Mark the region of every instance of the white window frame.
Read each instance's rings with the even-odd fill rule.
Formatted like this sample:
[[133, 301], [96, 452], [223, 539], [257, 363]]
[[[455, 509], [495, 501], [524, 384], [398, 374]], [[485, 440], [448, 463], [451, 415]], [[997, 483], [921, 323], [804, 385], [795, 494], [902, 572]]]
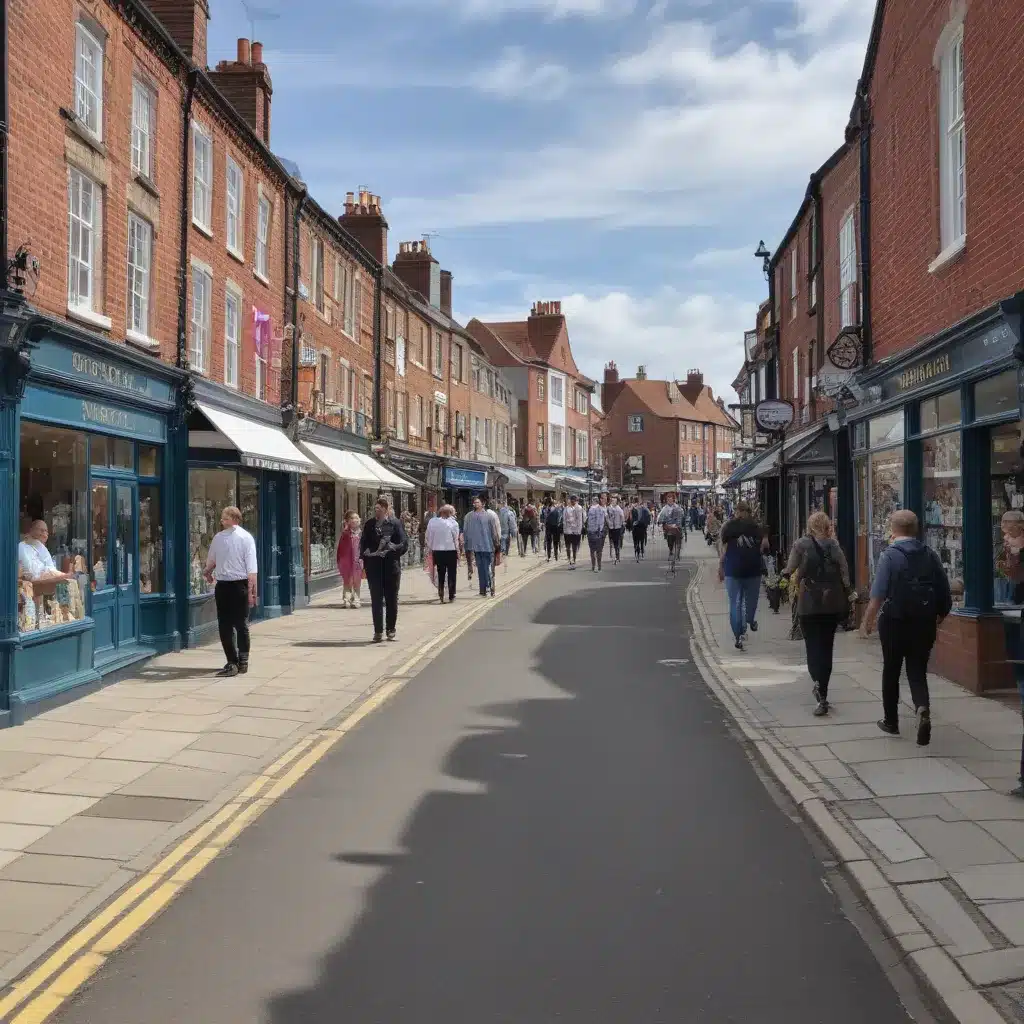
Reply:
[[945, 44], [940, 61], [940, 202], [941, 244], [943, 254], [962, 249], [966, 242], [966, 138], [964, 92], [964, 31], [961, 23], [954, 29]]
[[558, 407], [563, 407], [564, 401], [564, 379], [559, 375], [551, 373], [549, 383], [549, 391], [551, 404]]
[[226, 159], [225, 173], [226, 245], [228, 252], [244, 263], [244, 175], [241, 165], [229, 154]]
[[192, 288], [190, 321], [189, 360], [191, 369], [208, 376], [209, 370], [211, 341], [213, 278], [210, 268], [197, 262], [193, 262], [191, 270]]
[[[224, 384], [232, 388], [239, 388], [239, 375], [241, 359], [242, 337], [242, 321], [244, 302], [242, 290], [230, 280], [226, 285], [225, 292], [224, 337]], [[234, 337], [231, 332], [231, 308], [234, 304], [235, 330]]]
[[644, 418], [642, 414], [630, 414], [627, 420], [627, 433], [644, 433]]
[[[96, 31], [79, 20], [76, 24], [74, 90], [75, 115], [82, 126], [99, 141], [103, 139], [103, 77], [105, 54], [105, 42]], [[86, 65], [87, 58], [91, 60], [91, 65]]]
[[859, 303], [857, 299], [857, 251], [854, 212], [850, 210], [841, 222], [838, 243], [840, 266], [840, 328], [856, 326], [859, 319]]
[[798, 243], [795, 242], [790, 256], [791, 264], [791, 318], [795, 318], [798, 311], [798, 289], [799, 267], [799, 250]]
[[149, 329], [153, 240], [153, 229], [151, 223], [130, 210], [128, 216], [127, 259], [127, 281], [126, 336], [131, 340], [150, 343]]
[[102, 252], [102, 189], [100, 184], [75, 167], [68, 167], [68, 212], [69, 234], [68, 283], [68, 308], [70, 312], [94, 314], [99, 313], [100, 283], [100, 259]]
[[557, 424], [550, 424], [550, 453], [553, 458], [564, 458], [564, 432], [562, 426]]
[[[461, 344], [453, 341], [450, 347], [450, 358], [453, 381], [462, 382], [464, 352]], [[459, 365], [456, 367], [456, 360]]]
[[441, 332], [434, 332], [434, 339], [433, 364], [433, 376], [443, 380], [443, 370], [444, 366], [443, 357], [443, 338]]
[[311, 297], [317, 311], [321, 314], [325, 314], [325, 245], [323, 239], [313, 235], [310, 241], [310, 253]]
[[[198, 121], [193, 121], [192, 130], [192, 148], [193, 166], [192, 185], [193, 189], [192, 204], [192, 223], [208, 236], [212, 237], [213, 181], [213, 134]], [[200, 158], [201, 152], [203, 156], [202, 162]]]
[[254, 274], [265, 283], [269, 285], [269, 249], [272, 213], [272, 203], [268, 197], [260, 193], [258, 200]]
[[131, 156], [133, 173], [152, 181], [154, 177], [153, 168], [153, 150], [155, 138], [156, 100], [155, 91], [146, 83], [135, 76], [132, 88], [132, 143]]

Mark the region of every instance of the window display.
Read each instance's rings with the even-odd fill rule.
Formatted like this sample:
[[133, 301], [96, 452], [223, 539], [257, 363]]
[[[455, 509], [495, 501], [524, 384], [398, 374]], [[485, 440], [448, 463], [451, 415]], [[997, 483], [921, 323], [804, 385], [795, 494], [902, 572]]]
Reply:
[[904, 507], [904, 451], [901, 447], [893, 450], [875, 454], [870, 457], [870, 534], [869, 573], [873, 578], [879, 555], [889, 545], [890, 531], [889, 520], [892, 513]]
[[964, 598], [963, 523], [963, 498], [961, 474], [961, 434], [957, 432], [924, 440], [922, 444], [923, 466], [923, 541], [939, 555], [949, 579], [954, 608], [962, 607]]
[[992, 429], [990, 435], [991, 510], [992, 542], [994, 565], [994, 600], [996, 605], [1011, 606], [1018, 604], [1014, 599], [1017, 586], [1008, 576], [1006, 566], [1008, 551], [1001, 527], [1001, 519], [1004, 513], [1011, 510], [1024, 511], [1024, 461], [1020, 455], [1021, 447], [1020, 425], [1013, 424]]
[[22, 529], [18, 550], [18, 621], [21, 632], [39, 630], [83, 619], [85, 615], [84, 593], [88, 585], [87, 563], [88, 547], [88, 469], [87, 440], [84, 433], [42, 425], [25, 420], [22, 425], [20, 452], [20, 494], [19, 507]]
[[212, 593], [214, 587], [203, 578], [208, 550], [213, 538], [221, 529], [220, 518], [224, 507], [238, 506], [242, 513], [242, 525], [258, 540], [259, 479], [252, 474], [225, 469], [189, 469], [189, 592], [192, 597]]
[[97, 467], [134, 470], [134, 447], [133, 442], [124, 439], [92, 434], [90, 438], [90, 461], [92, 466]]
[[1010, 370], [979, 382], [975, 387], [975, 417], [980, 418], [1007, 413], [1018, 408], [1018, 375], [1016, 370]]
[[870, 448], [874, 449], [902, 441], [904, 437], [904, 413], [902, 408], [895, 411], [875, 418], [869, 421], [869, 435], [868, 440]]
[[920, 430], [924, 432], [961, 425], [961, 399], [959, 390], [954, 390], [922, 402], [920, 409]]
[[139, 489], [139, 558], [140, 572], [139, 576], [140, 592], [144, 594], [158, 594], [164, 592], [164, 546], [160, 487], [155, 485], [141, 485]]
[[336, 571], [335, 553], [336, 543], [336, 507], [334, 482], [309, 481], [309, 519], [310, 573], [313, 575]]
[[858, 589], [865, 586], [870, 577], [869, 562], [869, 522], [868, 475], [868, 459], [862, 458], [855, 461], [856, 525], [856, 546], [855, 585]]

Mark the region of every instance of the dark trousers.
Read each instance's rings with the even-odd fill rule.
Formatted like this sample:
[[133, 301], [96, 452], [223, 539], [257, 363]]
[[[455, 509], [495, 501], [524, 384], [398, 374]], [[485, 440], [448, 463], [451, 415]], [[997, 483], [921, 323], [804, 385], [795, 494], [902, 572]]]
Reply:
[[[398, 610], [398, 601], [401, 573], [390, 566], [371, 566], [365, 571], [370, 593], [373, 624], [375, 634], [381, 634], [386, 630], [391, 633], [396, 629]], [[367, 559], [367, 563], [372, 563], [375, 559]]]
[[819, 686], [822, 698], [826, 698], [833, 667], [834, 640], [840, 619], [839, 615], [809, 615], [800, 617], [800, 623], [805, 642], [808, 670], [813, 682]]
[[250, 649], [248, 581], [246, 580], [216, 582], [215, 591], [215, 604], [220, 638], [228, 664], [248, 663]]
[[901, 670], [905, 661], [912, 700], [915, 708], [928, 708], [930, 704], [927, 676], [927, 666], [936, 638], [936, 622], [925, 623], [903, 619], [894, 619], [883, 613], [878, 619], [878, 629], [883, 655], [882, 690], [883, 712], [885, 721], [895, 725], [898, 721], [899, 689]]
[[550, 559], [553, 553], [556, 560], [558, 559], [560, 551], [562, 538], [562, 531], [560, 527], [547, 527], [545, 531], [545, 548], [547, 557]]
[[611, 548], [613, 556], [617, 559], [620, 557], [624, 528], [609, 528], [609, 535], [611, 543]]
[[458, 552], [454, 550], [442, 550], [432, 552], [433, 561], [437, 571], [438, 589], [439, 593], [444, 592], [446, 577], [449, 599], [454, 599], [456, 591], [458, 560]]
[[565, 534], [566, 555], [570, 561], [575, 562], [578, 554], [581, 538], [581, 534]]
[[640, 525], [632, 528], [633, 539], [635, 551], [640, 554], [644, 554], [647, 537], [647, 527]]

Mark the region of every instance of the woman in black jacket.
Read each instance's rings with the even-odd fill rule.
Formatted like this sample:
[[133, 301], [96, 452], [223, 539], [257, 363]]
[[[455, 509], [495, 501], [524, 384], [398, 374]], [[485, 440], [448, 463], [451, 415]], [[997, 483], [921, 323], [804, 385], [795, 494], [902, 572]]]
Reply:
[[383, 640], [385, 628], [388, 641], [396, 640], [398, 598], [402, 567], [402, 559], [408, 548], [408, 537], [400, 519], [392, 515], [388, 499], [382, 496], [375, 503], [375, 516], [364, 525], [360, 541], [360, 557], [363, 561], [365, 574], [370, 593], [374, 631], [373, 642], [378, 643]]

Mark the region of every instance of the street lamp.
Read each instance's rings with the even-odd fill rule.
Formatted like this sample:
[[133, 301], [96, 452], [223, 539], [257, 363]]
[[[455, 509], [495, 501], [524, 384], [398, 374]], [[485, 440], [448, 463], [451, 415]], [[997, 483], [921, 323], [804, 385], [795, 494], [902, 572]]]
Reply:
[[767, 248], [764, 241], [760, 240], [759, 245], [754, 254], [755, 258], [763, 259], [763, 272], [766, 279], [768, 279], [770, 270], [771, 253]]
[[31, 369], [29, 349], [36, 344], [46, 332], [46, 323], [29, 305], [24, 294], [25, 274], [30, 270], [38, 272], [38, 263], [23, 245], [8, 262], [0, 298], [0, 374], [7, 383], [8, 393], [18, 401], [23, 397], [26, 379]]

